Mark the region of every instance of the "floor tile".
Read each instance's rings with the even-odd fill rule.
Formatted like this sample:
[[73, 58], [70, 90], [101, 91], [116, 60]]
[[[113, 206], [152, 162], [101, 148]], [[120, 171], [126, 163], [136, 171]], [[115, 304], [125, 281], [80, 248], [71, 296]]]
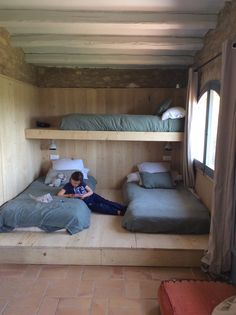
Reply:
[[124, 275], [125, 279], [129, 279], [129, 280], [133, 279], [134, 280], [151, 279], [152, 277], [152, 273], [150, 272], [150, 268], [146, 267], [124, 267]]
[[102, 266], [86, 266], [84, 269], [84, 271], [82, 277], [83, 280], [94, 280], [95, 278], [98, 279], [110, 279], [112, 275], [112, 271], [113, 269], [112, 267]]
[[59, 297], [57, 298], [64, 297], [77, 297], [78, 287], [78, 280], [70, 280], [65, 281], [64, 279], [55, 279], [51, 280], [47, 289], [46, 294], [49, 297]]
[[6, 265], [8, 264], [3, 264], [1, 265], [0, 266], [0, 276], [1, 278], [6, 277], [18, 277], [16, 278], [22, 277], [24, 273], [27, 268], [27, 265], [16, 265], [12, 264]]
[[5, 311], [4, 311], [2, 315], [17, 315], [15, 314], [20, 315], [37, 315], [37, 308], [24, 306], [18, 307], [9, 307], [11, 306], [7, 307]]
[[91, 311], [91, 315], [108, 315], [108, 299], [104, 298], [94, 298], [92, 302]]
[[150, 280], [139, 281], [140, 289], [140, 298], [145, 299], [153, 299], [157, 298], [157, 292], [161, 282], [162, 281]]
[[0, 265], [0, 270], [2, 270], [2, 277], [0, 277], [0, 314], [3, 315], [160, 315], [159, 307], [157, 297], [158, 288], [162, 280], [167, 279], [204, 279], [205, 276], [199, 268], [169, 268], [147, 267], [91, 266], [69, 266], [49, 265], [33, 266], [35, 265], [14, 266]]
[[90, 280], [81, 280], [78, 284], [78, 289], [77, 293], [78, 297], [92, 297], [94, 293], [94, 281]]
[[140, 297], [140, 282], [135, 280], [126, 280], [124, 284], [125, 286], [125, 296], [126, 298], [135, 299], [139, 299]]
[[82, 277], [82, 276], [84, 268], [83, 266], [70, 266], [69, 265], [67, 274], [65, 280], [66, 281], [72, 279], [76, 279], [78, 282]]
[[23, 274], [23, 277], [29, 279], [36, 280], [39, 276], [40, 270], [41, 272], [42, 266], [40, 265], [28, 265]]
[[142, 312], [142, 305], [138, 299], [130, 299], [119, 297], [115, 297], [110, 299], [109, 300], [109, 306], [108, 310], [109, 310], [108, 314], [111, 315], [120, 315], [124, 314], [135, 315], [133, 314], [139, 315], [141, 315], [145, 314]]
[[92, 299], [88, 298], [69, 298], [67, 299], [60, 299], [56, 313], [56, 315], [81, 315], [79, 314], [86, 315], [84, 314], [89, 315], [91, 307]]
[[101, 298], [117, 296], [119, 297], [124, 296], [124, 280], [114, 280], [108, 279], [110, 280], [96, 280], [95, 283], [95, 287], [94, 296], [97, 298]]
[[37, 315], [55, 315], [56, 311], [59, 301], [59, 299], [57, 298], [45, 297], [42, 303], [41, 304]]
[[155, 280], [160, 280], [179, 279], [193, 279], [194, 277], [194, 275], [191, 269], [192, 268], [176, 268], [170, 267], [172, 268], [165, 267], [159, 268], [155, 267], [157, 268], [152, 268], [151, 271], [152, 279]]
[[9, 299], [5, 298], [0, 298], [0, 313], [1, 315], [3, 311], [6, 307], [9, 302]]
[[40, 272], [39, 277], [40, 278], [57, 279], [65, 279], [68, 273], [68, 266], [63, 266], [49, 265], [45, 265], [47, 266], [43, 266]]

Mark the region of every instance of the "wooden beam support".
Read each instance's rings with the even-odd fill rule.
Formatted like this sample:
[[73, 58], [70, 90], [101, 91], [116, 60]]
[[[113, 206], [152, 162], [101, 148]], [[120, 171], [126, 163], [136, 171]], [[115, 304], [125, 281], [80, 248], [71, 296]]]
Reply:
[[40, 139], [69, 140], [92, 140], [115, 141], [164, 141], [179, 142], [183, 141], [183, 137], [184, 133], [182, 132], [127, 132], [105, 131], [76, 131], [70, 130], [48, 129], [25, 129], [25, 135], [26, 139]]
[[76, 23], [95, 24], [100, 23], [137, 24], [145, 23], [149, 27], [149, 23], [158, 26], [156, 27], [170, 28], [174, 28], [188, 25], [188, 27], [202, 29], [215, 27], [217, 16], [216, 14], [200, 14], [172, 12], [165, 13], [161, 12], [144, 12], [133, 11], [129, 12], [119, 11], [74, 11], [52, 10], [14, 10], [0, 9], [0, 21], [17, 22], [22, 23], [29, 23], [38, 22], [45, 23], [47, 22], [72, 24]]
[[132, 49], [177, 50], [198, 50], [202, 48], [202, 39], [200, 38], [185, 37], [181, 38], [177, 37], [139, 36], [90, 36], [68, 35], [53, 35], [24, 35], [12, 36], [11, 39], [14, 46], [25, 48], [41, 47], [41, 48], [50, 46], [57, 47], [66, 46], [64, 47], [82, 48], [105, 49], [129, 49], [134, 50]]

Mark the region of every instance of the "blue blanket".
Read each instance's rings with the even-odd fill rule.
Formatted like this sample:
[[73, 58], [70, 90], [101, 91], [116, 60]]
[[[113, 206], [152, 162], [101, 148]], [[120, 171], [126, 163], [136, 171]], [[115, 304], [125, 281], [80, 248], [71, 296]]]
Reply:
[[194, 196], [191, 192], [181, 185], [179, 185], [174, 189], [146, 189], [140, 186], [136, 183], [132, 182], [130, 183], [125, 183], [123, 188], [124, 198], [128, 207], [122, 222], [123, 227], [133, 232], [154, 233], [190, 234], [204, 234], [209, 232], [210, 222], [210, 217], [208, 209], [203, 205], [201, 201]]
[[[35, 181], [23, 192], [15, 198], [7, 202], [7, 203], [0, 207], [0, 232], [7, 232], [12, 230], [17, 227], [38, 227], [44, 231], [51, 232], [62, 229], [66, 229], [70, 234], [74, 234], [90, 226], [90, 210], [82, 200], [78, 199], [71, 199], [55, 196], [60, 188], [50, 187], [44, 184], [43, 178], [40, 178]], [[34, 200], [30, 195], [37, 197], [48, 193], [52, 195], [53, 201], [49, 203], [44, 203]], [[90, 177], [93, 183], [88, 182], [90, 186], [94, 188], [94, 179]]]

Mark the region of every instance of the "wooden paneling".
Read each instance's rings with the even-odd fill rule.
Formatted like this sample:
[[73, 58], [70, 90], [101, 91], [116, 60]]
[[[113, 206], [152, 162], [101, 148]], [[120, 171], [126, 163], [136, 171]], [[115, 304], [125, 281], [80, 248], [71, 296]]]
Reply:
[[[162, 161], [163, 143], [161, 142], [149, 142], [141, 143], [143, 142], [103, 141], [56, 141], [56, 143], [58, 148], [56, 152], [47, 150], [48, 149], [43, 150], [43, 168], [45, 172], [50, 165], [49, 159], [49, 155], [54, 153], [59, 154], [61, 158], [69, 157], [74, 158], [82, 158], [86, 167], [90, 168], [90, 174], [96, 177], [99, 188], [105, 188], [116, 189], [120, 188], [123, 181], [129, 173], [136, 170], [135, 165], [144, 161]], [[48, 143], [44, 145], [48, 147]]]
[[60, 120], [60, 116], [71, 113], [103, 113], [112, 114], [116, 113], [137, 114], [155, 114], [159, 105], [160, 101], [166, 98], [171, 98], [173, 106], [180, 106], [185, 107], [185, 99], [186, 89], [176, 89], [154, 88], [150, 89], [146, 88], [100, 88], [95, 89], [91, 88], [42, 88], [40, 91], [40, 117], [43, 118], [52, 123], [52, 127], [57, 127]]
[[196, 177], [195, 188], [197, 193], [200, 198], [210, 211], [211, 211], [212, 205], [213, 184], [213, 180], [207, 176], [202, 173], [203, 172], [198, 169], [197, 170]]
[[[70, 113], [103, 113], [154, 114], [160, 101], [166, 98], [171, 98], [173, 101], [173, 106], [185, 106], [185, 89], [170, 89], [120, 88], [101, 89], [83, 88], [49, 88], [40, 90], [40, 119], [51, 123], [53, 127], [57, 127], [61, 116]], [[127, 174], [135, 169], [135, 164], [145, 161], [161, 161], [164, 153], [163, 147], [164, 143], [159, 142], [111, 141], [82, 141], [56, 140], [58, 148], [56, 153], [62, 157], [80, 158], [84, 159], [85, 165], [91, 170], [91, 174], [97, 178], [99, 188], [120, 188], [122, 182]], [[177, 170], [181, 169], [181, 144], [175, 143], [172, 153], [173, 164]], [[45, 172], [50, 165], [49, 160], [50, 151], [48, 151], [49, 142], [45, 139], [41, 144], [43, 152], [44, 170]], [[35, 127], [34, 121], [31, 127]]]
[[41, 161], [41, 153], [39, 144], [37, 141], [27, 140], [25, 138], [24, 129], [30, 126], [30, 120], [37, 115], [38, 97], [38, 89], [30, 85], [0, 75], [0, 108], [1, 112], [0, 119], [0, 192], [0, 204], [14, 197], [26, 187], [35, 177], [39, 172]]

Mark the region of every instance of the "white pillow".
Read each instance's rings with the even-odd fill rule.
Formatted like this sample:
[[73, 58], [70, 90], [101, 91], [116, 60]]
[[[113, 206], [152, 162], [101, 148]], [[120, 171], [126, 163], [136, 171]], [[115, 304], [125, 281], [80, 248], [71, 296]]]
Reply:
[[127, 175], [127, 182], [139, 182], [140, 180], [139, 172], [133, 172], [135, 173], [131, 173]]
[[166, 162], [144, 162], [142, 163], [137, 165], [139, 172], [157, 173], [160, 172], [166, 172], [170, 171], [170, 163]]
[[167, 109], [162, 115], [162, 120], [173, 119], [182, 118], [184, 117], [186, 112], [184, 108], [180, 107], [174, 107]]
[[83, 160], [81, 159], [57, 159], [59, 160], [54, 160], [52, 161], [53, 167], [51, 167], [55, 170], [81, 170], [81, 172], [84, 168]]
[[[68, 183], [72, 174], [73, 173], [77, 171], [78, 170], [57, 170], [49, 169], [47, 175], [46, 175], [44, 183], [48, 185], [53, 183], [58, 177], [58, 174], [63, 174], [64, 176], [64, 178], [62, 182], [61, 180], [61, 184], [65, 184], [67, 181]], [[84, 179], [88, 179], [88, 175], [89, 169], [85, 168], [82, 170], [81, 171], [83, 174]]]

